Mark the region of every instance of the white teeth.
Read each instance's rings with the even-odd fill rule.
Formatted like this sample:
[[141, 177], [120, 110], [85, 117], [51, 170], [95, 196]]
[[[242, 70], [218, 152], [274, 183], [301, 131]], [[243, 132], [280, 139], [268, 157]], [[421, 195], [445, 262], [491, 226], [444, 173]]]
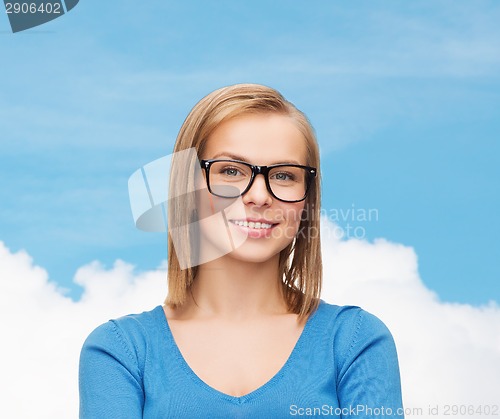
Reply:
[[267, 229], [272, 227], [272, 224], [263, 223], [259, 222], [251, 222], [235, 220], [232, 220], [233, 223], [238, 225], [255, 229]]

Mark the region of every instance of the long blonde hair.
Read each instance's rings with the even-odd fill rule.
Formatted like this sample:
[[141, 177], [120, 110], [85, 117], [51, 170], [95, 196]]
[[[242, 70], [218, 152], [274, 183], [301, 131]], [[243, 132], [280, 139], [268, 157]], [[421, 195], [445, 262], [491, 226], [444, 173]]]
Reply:
[[[282, 281], [283, 294], [290, 312], [298, 314], [300, 319], [305, 318], [317, 308], [321, 292], [322, 276], [322, 265], [320, 239], [320, 191], [319, 150], [313, 129], [306, 116], [277, 91], [269, 87], [255, 84], [238, 84], [219, 89], [209, 94], [197, 103], [186, 118], [179, 132], [174, 149], [174, 155], [178, 152], [192, 148], [196, 149], [198, 156], [202, 155], [207, 140], [212, 132], [224, 121], [247, 114], [262, 114], [271, 113], [288, 116], [294, 121], [306, 140], [307, 153], [306, 165], [316, 167], [318, 170], [305, 201], [304, 212], [308, 217], [300, 219], [299, 232], [291, 243], [279, 253], [279, 276]], [[170, 200], [168, 207], [168, 226], [183, 226], [192, 222], [190, 209], [195, 208], [194, 198], [186, 193], [188, 184], [194, 184], [194, 167], [178, 167], [173, 160], [171, 179], [183, 179], [183, 182], [170, 182], [170, 196], [186, 196], [184, 200]], [[197, 273], [197, 265], [182, 270], [175, 250], [169, 227], [168, 240], [168, 293], [165, 304], [173, 308], [179, 307], [185, 302], [192, 283]], [[182, 241], [186, 247], [184, 251], [188, 254], [193, 251], [192, 238], [187, 230]]]

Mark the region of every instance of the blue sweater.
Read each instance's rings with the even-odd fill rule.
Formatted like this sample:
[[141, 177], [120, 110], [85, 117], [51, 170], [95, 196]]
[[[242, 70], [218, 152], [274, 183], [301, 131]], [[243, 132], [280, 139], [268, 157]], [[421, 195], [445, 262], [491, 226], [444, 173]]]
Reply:
[[308, 319], [300, 337], [285, 365], [266, 383], [250, 393], [240, 397], [230, 396], [211, 387], [201, 380], [187, 364], [175, 343], [162, 307], [158, 306], [151, 311], [111, 320], [95, 329], [86, 340], [81, 351], [79, 377], [80, 399], [80, 419], [129, 418], [168, 418], [183, 419], [254, 418], [275, 419], [296, 417], [365, 418], [390, 417], [403, 418], [399, 370], [395, 345], [389, 330], [379, 319], [358, 307], [332, 305], [321, 300], [319, 307]]

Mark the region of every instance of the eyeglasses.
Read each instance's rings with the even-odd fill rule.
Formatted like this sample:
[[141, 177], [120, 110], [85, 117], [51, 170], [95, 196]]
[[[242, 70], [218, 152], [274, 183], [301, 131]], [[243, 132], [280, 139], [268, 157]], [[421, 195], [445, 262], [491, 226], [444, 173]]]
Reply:
[[312, 181], [316, 175], [316, 169], [312, 167], [292, 164], [279, 164], [268, 166], [262, 166], [252, 165], [246, 162], [235, 160], [201, 160], [201, 167], [205, 170], [208, 189], [212, 194], [223, 198], [236, 198], [245, 194], [251, 187], [256, 176], [260, 174], [264, 176], [267, 189], [272, 196], [277, 199], [284, 202], [298, 202], [303, 201], [306, 197]]

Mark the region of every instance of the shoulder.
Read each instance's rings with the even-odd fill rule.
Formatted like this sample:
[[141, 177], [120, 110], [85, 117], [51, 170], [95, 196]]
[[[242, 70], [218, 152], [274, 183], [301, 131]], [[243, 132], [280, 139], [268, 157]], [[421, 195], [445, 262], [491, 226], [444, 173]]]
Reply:
[[337, 333], [349, 335], [366, 332], [390, 333], [384, 322], [376, 316], [358, 306], [346, 305], [342, 306], [331, 304], [321, 300], [318, 310], [323, 322], [328, 323], [332, 329]]
[[144, 377], [152, 340], [161, 330], [161, 321], [162, 307], [159, 306], [152, 310], [138, 314], [132, 314], [107, 321], [94, 329], [88, 336], [84, 343], [80, 354], [79, 371], [80, 408], [80, 417], [142, 417], [144, 401]]
[[126, 357], [132, 360], [137, 361], [145, 357], [148, 345], [161, 328], [161, 315], [163, 311], [161, 306], [158, 306], [152, 310], [136, 314], [130, 314], [120, 317], [111, 319], [95, 328], [88, 336], [85, 341], [82, 349], [82, 353], [93, 351], [107, 352], [118, 357]]
[[125, 334], [132, 338], [134, 337], [138, 338], [147, 334], [158, 325], [160, 319], [159, 315], [162, 310], [162, 306], [156, 306], [153, 310], [147, 311], [137, 314], [130, 314], [111, 319], [97, 327], [92, 332], [87, 339], [108, 338], [113, 335], [120, 335]]
[[368, 346], [378, 345], [395, 352], [395, 347], [393, 338], [391, 333], [383, 321], [373, 314], [365, 310], [358, 306], [340, 306], [327, 303], [322, 300], [318, 309], [323, 311], [323, 327], [327, 328], [331, 336], [334, 352], [338, 360], [346, 361], [349, 358], [354, 357], [365, 350]]
[[329, 349], [332, 351], [339, 402], [341, 406], [352, 406], [357, 405], [390, 407], [395, 413], [402, 405], [400, 373], [396, 347], [391, 333], [382, 320], [376, 316], [357, 306], [337, 306], [325, 303], [321, 306], [326, 318], [329, 319], [328, 328], [330, 332]]

